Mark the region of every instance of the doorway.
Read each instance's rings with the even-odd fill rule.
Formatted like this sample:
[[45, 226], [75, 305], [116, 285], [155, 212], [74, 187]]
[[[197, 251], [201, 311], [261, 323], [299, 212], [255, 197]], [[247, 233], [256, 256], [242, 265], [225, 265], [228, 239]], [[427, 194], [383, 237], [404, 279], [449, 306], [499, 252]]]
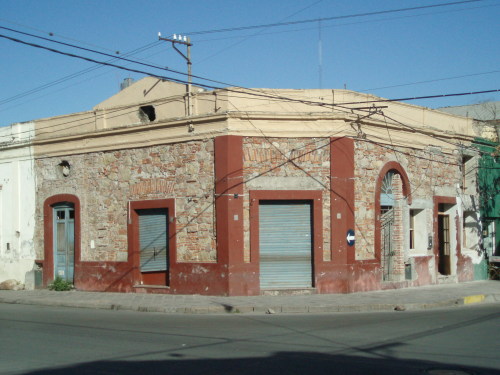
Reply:
[[451, 275], [450, 249], [450, 219], [449, 215], [441, 212], [438, 215], [438, 272], [442, 275]]
[[312, 227], [312, 205], [310, 201], [260, 201], [259, 210], [260, 285], [260, 289], [297, 288], [312, 288]]
[[139, 229], [139, 241], [140, 263], [141, 281], [147, 285], [159, 285], [166, 286], [168, 280], [167, 276], [169, 259], [168, 258], [168, 209], [164, 208], [154, 208], [150, 209], [143, 209], [137, 210]]
[[53, 232], [54, 262], [54, 277], [59, 277], [66, 281], [73, 283], [74, 279], [75, 251], [75, 214], [74, 205], [70, 203], [63, 203], [53, 206]]

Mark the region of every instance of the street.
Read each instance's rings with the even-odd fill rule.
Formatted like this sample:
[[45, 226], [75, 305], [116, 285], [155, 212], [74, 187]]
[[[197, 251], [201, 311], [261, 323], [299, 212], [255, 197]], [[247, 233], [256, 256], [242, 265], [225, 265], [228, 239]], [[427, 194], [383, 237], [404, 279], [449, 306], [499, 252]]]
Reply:
[[500, 334], [500, 305], [492, 304], [428, 311], [313, 315], [241, 315], [237, 314], [215, 315], [171, 315], [165, 314], [0, 304], [0, 374], [239, 374], [408, 374], [500, 374], [499, 340]]

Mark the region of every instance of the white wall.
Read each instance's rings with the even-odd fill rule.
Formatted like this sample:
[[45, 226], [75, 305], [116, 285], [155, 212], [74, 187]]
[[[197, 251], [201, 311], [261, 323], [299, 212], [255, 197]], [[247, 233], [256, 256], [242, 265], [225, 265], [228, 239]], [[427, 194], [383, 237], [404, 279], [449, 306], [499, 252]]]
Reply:
[[0, 282], [10, 279], [14, 279], [26, 285], [27, 288], [34, 288], [33, 270], [35, 257], [35, 250], [33, 246], [35, 206], [35, 181], [33, 151], [31, 143], [34, 132], [34, 123], [14, 124], [0, 129]]

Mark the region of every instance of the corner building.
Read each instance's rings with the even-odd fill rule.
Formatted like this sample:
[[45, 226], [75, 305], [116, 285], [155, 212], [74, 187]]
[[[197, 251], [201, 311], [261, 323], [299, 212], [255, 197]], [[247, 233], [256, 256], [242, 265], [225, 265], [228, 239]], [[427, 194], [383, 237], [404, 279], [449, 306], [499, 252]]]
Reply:
[[45, 285], [58, 275], [73, 282], [79, 290], [220, 295], [253, 295], [285, 292], [342, 293], [473, 280], [475, 249], [463, 248], [463, 177], [462, 154], [475, 137], [469, 119], [403, 103], [365, 104], [379, 98], [346, 90], [249, 90], [237, 89], [206, 91], [196, 87], [188, 98], [185, 86], [147, 76], [87, 112], [35, 121], [36, 222], [35, 243], [37, 262], [42, 268]]

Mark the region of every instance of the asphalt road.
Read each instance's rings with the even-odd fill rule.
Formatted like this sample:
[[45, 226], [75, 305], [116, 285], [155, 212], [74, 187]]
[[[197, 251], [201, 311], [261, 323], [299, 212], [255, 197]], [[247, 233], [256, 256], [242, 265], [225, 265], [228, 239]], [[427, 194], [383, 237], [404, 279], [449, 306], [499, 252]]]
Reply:
[[500, 304], [490, 304], [429, 311], [314, 315], [179, 315], [0, 304], [0, 374], [219, 374], [253, 375], [258, 374], [430, 374], [440, 375], [465, 374], [500, 374]]

